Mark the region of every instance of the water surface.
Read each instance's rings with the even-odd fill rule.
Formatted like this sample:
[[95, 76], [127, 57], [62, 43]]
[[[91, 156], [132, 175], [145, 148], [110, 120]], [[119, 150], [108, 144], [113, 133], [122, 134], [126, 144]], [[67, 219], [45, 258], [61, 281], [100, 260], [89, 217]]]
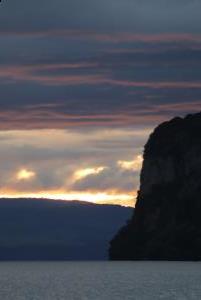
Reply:
[[64, 300], [123, 300], [166, 299], [168, 300], [173, 299], [182, 300], [201, 299], [201, 263], [181, 262], [82, 262], [2, 262], [0, 265], [0, 299], [7, 300], [31, 300]]

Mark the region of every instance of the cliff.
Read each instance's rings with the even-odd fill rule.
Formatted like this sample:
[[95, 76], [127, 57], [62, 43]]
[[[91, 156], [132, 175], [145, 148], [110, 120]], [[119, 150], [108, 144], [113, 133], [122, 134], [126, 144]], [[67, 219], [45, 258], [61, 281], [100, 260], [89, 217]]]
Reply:
[[141, 173], [141, 182], [135, 209], [133, 216], [129, 223], [123, 228], [118, 233], [111, 242], [109, 253], [110, 259], [115, 260], [201, 260], [201, 113], [189, 115], [184, 118], [175, 118], [158, 126], [151, 135], [144, 149], [144, 161]]

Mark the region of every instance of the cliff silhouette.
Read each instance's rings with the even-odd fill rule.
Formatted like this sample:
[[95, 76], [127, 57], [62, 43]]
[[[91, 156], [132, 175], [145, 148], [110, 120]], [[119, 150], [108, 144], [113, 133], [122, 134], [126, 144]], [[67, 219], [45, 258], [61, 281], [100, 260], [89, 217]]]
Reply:
[[140, 188], [134, 213], [130, 221], [117, 234], [111, 242], [109, 252], [110, 259], [115, 260], [201, 260], [201, 113], [189, 115], [184, 118], [175, 118], [158, 126], [151, 135], [144, 149], [144, 161], [141, 173], [141, 179]]

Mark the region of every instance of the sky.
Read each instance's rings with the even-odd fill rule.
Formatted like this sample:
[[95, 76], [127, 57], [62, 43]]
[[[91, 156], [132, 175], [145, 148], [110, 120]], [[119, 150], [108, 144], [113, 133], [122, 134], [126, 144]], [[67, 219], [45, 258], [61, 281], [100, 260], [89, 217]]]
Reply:
[[133, 206], [139, 185], [139, 176], [142, 163], [143, 147], [149, 135], [156, 125], [175, 116], [201, 111], [201, 22], [200, 18], [201, 2], [197, 0], [58, 0], [21, 0], [15, 1], [3, 0], [0, 6], [0, 197], [40, 197], [56, 199], [91, 201], [97, 203], [110, 203]]

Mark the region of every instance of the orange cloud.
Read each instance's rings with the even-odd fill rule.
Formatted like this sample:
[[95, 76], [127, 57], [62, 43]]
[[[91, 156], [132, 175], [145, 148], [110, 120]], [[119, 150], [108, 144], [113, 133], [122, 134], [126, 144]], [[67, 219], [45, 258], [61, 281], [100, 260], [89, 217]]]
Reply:
[[88, 168], [82, 169], [75, 171], [75, 174], [74, 172], [73, 178], [75, 181], [80, 180], [91, 175], [95, 175], [99, 174], [107, 168], [103, 166], [99, 166], [101, 167]]
[[121, 160], [117, 162], [118, 166], [119, 166], [123, 169], [128, 170], [137, 171], [141, 170], [143, 159], [142, 155], [139, 155], [135, 157], [134, 160], [130, 161], [123, 161]]
[[117, 190], [99, 191], [86, 191], [82, 192], [76, 191], [54, 190], [49, 190], [30, 192], [20, 192], [15, 190], [9, 189], [0, 189], [0, 198], [33, 198], [37, 199], [42, 198], [56, 200], [61, 200], [70, 201], [74, 200], [90, 202], [100, 204], [112, 204], [116, 205], [129, 206], [133, 207], [135, 203], [135, 199], [137, 194], [136, 190], [129, 193], [123, 193]]
[[16, 176], [17, 180], [21, 181], [22, 180], [27, 181], [25, 180], [30, 180], [36, 176], [36, 173], [32, 171], [25, 169], [21, 169], [17, 174]]

